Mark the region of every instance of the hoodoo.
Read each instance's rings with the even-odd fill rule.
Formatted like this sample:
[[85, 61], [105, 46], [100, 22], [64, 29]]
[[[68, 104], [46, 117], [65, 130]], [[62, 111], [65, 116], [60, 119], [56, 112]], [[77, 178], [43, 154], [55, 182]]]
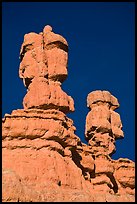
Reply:
[[115, 140], [124, 137], [121, 120], [119, 114], [113, 110], [119, 107], [119, 101], [110, 92], [97, 90], [88, 94], [87, 101], [87, 106], [91, 109], [86, 118], [85, 135], [88, 144], [84, 144], [75, 133], [76, 128], [73, 124], [72, 120], [66, 116], [67, 112], [74, 112], [74, 102], [71, 96], [69, 96], [62, 90], [61, 85], [66, 78], [68, 74], [67, 68], [68, 64], [68, 44], [65, 38], [60, 35], [53, 32], [51, 26], [47, 25], [42, 32], [38, 34], [33, 32], [26, 34], [20, 51], [20, 59], [19, 76], [22, 80], [27, 90], [27, 92], [23, 100], [23, 109], [13, 110], [11, 114], [6, 114], [2, 120], [2, 202], [54, 202], [58, 201], [81, 202], [135, 202], [135, 163], [127, 158], [120, 158], [114, 161], [110, 156], [116, 152], [115, 144]]

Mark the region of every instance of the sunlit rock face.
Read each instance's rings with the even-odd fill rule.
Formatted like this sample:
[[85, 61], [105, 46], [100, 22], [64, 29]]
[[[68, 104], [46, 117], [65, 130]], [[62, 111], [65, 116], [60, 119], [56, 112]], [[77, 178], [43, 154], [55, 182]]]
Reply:
[[52, 28], [46, 25], [42, 32], [38, 34], [34, 33], [29, 33], [25, 35], [23, 43], [21, 47], [20, 56], [21, 61], [19, 69], [19, 75], [23, 80], [24, 84], [27, 89], [27, 93], [23, 101], [23, 105], [25, 109], [37, 108], [40, 109], [57, 109], [65, 113], [74, 111], [74, 104], [73, 99], [64, 92], [61, 88], [61, 84], [66, 78], [68, 74], [67, 70], [68, 60], [68, 45], [66, 40], [61, 36], [52, 32]]
[[100, 91], [94, 91], [88, 94], [87, 101], [87, 106], [91, 109], [86, 118], [86, 122], [85, 137], [88, 142], [88, 144], [93, 147], [92, 148], [94, 152], [94, 154], [100, 153], [104, 154], [111, 155], [116, 151], [115, 146], [115, 140], [121, 138], [125, 137], [124, 136], [122, 129], [122, 125], [120, 117], [120, 116], [117, 112], [113, 111], [120, 106], [119, 105], [118, 101], [110, 92], [106, 91], [102, 91], [98, 90]]
[[53, 32], [51, 26], [47, 25], [42, 32], [38, 34], [33, 32], [26, 34], [20, 52], [20, 59], [19, 76], [22, 80], [27, 90], [27, 92], [23, 100], [23, 109], [13, 110], [11, 114], [6, 114], [2, 120], [2, 201], [11, 202], [59, 202], [63, 201], [76, 202], [135, 202], [135, 163], [127, 158], [120, 158], [116, 160], [111, 159], [111, 155], [116, 151], [115, 146], [115, 140], [123, 137], [122, 125], [120, 117], [118, 113], [114, 111], [119, 105], [118, 101], [109, 91], [94, 91], [90, 93], [87, 98], [87, 106], [91, 109], [86, 118], [85, 135], [88, 144], [82, 143], [80, 139], [75, 133], [76, 128], [71, 120], [65, 114], [74, 111], [74, 102], [71, 96], [69, 96], [61, 89], [61, 85], [67, 76], [68, 54], [68, 44], [65, 38], [60, 35]]

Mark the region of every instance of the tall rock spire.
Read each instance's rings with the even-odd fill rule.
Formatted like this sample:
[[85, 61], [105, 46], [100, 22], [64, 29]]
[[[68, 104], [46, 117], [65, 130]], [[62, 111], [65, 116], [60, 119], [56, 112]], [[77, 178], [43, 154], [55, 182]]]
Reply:
[[88, 94], [87, 101], [87, 106], [91, 109], [86, 118], [86, 124], [85, 137], [88, 142], [88, 144], [93, 147], [92, 148], [94, 152], [94, 154], [98, 153], [98, 152], [103, 154], [112, 155], [115, 151], [115, 140], [121, 138], [125, 137], [124, 136], [122, 129], [122, 125], [120, 117], [120, 116], [117, 112], [113, 111], [120, 106], [119, 105], [117, 98], [113, 96], [110, 92], [106, 91], [101, 91], [97, 90], [92, 92]]
[[52, 32], [52, 27], [48, 25], [44, 27], [43, 31], [39, 34], [33, 33], [26, 34], [24, 37], [24, 41], [21, 47], [20, 56], [21, 61], [19, 71], [19, 75], [23, 80], [24, 84], [27, 89], [27, 93], [23, 101], [23, 105], [25, 109], [37, 108], [38, 109], [57, 109], [65, 113], [69, 112], [74, 111], [74, 103], [73, 99], [64, 92], [61, 88], [61, 83], [65, 80], [67, 76], [68, 56], [68, 45], [66, 40], [61, 36]]
[[[119, 103], [116, 97], [114, 97], [109, 91], [104, 91], [96, 90], [88, 94], [87, 99], [87, 105], [89, 109], [91, 109], [86, 118], [85, 137], [88, 142], [89, 147], [92, 149], [92, 153], [94, 156], [94, 163], [95, 167], [94, 172], [94, 176], [92, 176], [91, 182], [93, 185], [94, 192], [100, 192], [100, 194], [106, 194], [106, 192], [113, 194], [120, 194], [122, 195], [125, 191], [125, 195], [130, 194], [134, 194], [135, 187], [134, 178], [135, 165], [133, 161], [126, 159], [121, 158], [118, 160], [112, 160], [110, 156], [116, 151], [115, 144], [115, 139], [119, 139], [124, 137], [124, 134], [122, 130], [122, 125], [120, 115], [116, 112], [114, 110], [119, 107]], [[116, 199], [113, 200], [116, 201]]]
[[53, 32], [51, 26], [47, 25], [42, 32], [38, 34], [33, 32], [26, 34], [20, 51], [20, 58], [19, 77], [23, 79], [27, 92], [23, 100], [23, 109], [13, 110], [11, 114], [6, 114], [2, 120], [2, 201], [20, 202], [57, 202], [68, 201], [107, 202], [134, 201], [135, 189], [135, 163], [128, 159], [121, 158], [117, 160], [113, 160], [110, 156], [115, 152], [115, 140], [123, 137], [122, 125], [119, 114], [114, 111], [119, 105], [118, 100], [107, 91], [95, 91], [90, 93], [87, 98], [88, 107], [92, 110], [87, 114], [85, 135], [88, 145], [81, 142], [80, 138], [75, 133], [76, 128], [73, 124], [73, 121], [65, 115], [74, 110], [74, 100], [61, 89], [61, 85], [67, 76], [68, 56], [68, 45], [66, 40], [60, 35]]

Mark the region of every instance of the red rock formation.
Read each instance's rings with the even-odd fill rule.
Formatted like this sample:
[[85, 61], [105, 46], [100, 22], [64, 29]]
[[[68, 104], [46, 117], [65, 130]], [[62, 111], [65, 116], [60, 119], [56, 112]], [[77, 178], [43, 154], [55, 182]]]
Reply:
[[85, 135], [89, 145], [91, 145], [93, 150], [94, 150], [94, 154], [98, 153], [99, 152], [105, 154], [112, 155], [115, 151], [115, 140], [121, 138], [123, 138], [123, 131], [121, 130], [122, 126], [121, 120], [119, 114], [113, 111], [120, 106], [116, 98], [113, 96], [107, 91], [94, 91], [89, 94], [88, 93], [87, 102], [87, 106], [92, 109], [91, 110], [88, 114], [86, 120], [86, 126]]
[[[115, 140], [124, 137], [122, 129], [122, 125], [120, 117], [118, 113], [113, 111], [120, 106], [116, 98], [112, 96], [110, 92], [106, 91], [93, 91], [88, 95], [87, 100], [87, 106], [92, 110], [88, 114], [86, 118], [86, 122], [85, 137], [94, 154], [94, 158], [95, 170], [94, 177], [91, 181], [93, 184], [95, 192], [107, 193], [106, 192], [111, 194], [120, 195], [120, 201], [122, 201], [122, 197], [123, 193], [126, 196], [129, 194], [134, 195], [135, 185], [135, 164], [131, 160], [127, 159], [112, 160], [110, 156], [116, 151], [115, 146]], [[118, 201], [116, 198], [114, 201]], [[127, 197], [125, 197], [127, 200], [128, 201]]]
[[24, 41], [21, 47], [20, 56], [21, 61], [19, 71], [19, 75], [27, 89], [27, 93], [23, 100], [24, 109], [15, 110], [10, 114], [6, 114], [2, 121], [2, 200], [8, 202], [15, 202], [20, 201], [24, 202], [57, 201], [88, 201], [86, 202], [111, 201], [134, 201], [135, 189], [135, 165], [133, 161], [126, 159], [112, 160], [110, 156], [115, 152], [115, 140], [119, 138], [123, 138], [122, 124], [119, 115], [113, 110], [120, 106], [116, 98], [106, 91], [97, 91], [91, 92], [88, 96], [88, 105], [91, 109], [86, 118], [86, 125], [85, 136], [89, 145], [82, 143], [80, 139], [75, 133], [75, 128], [72, 120], [65, 115], [70, 111], [74, 111], [74, 100], [61, 89], [61, 83], [66, 79], [67, 75], [68, 45], [65, 39], [61, 36], [52, 32], [51, 26], [45, 26], [43, 32], [38, 34], [34, 33], [29, 33], [24, 36]]
[[23, 80], [24, 84], [28, 90], [26, 95], [23, 101], [23, 105], [25, 109], [31, 108], [48, 109], [56, 109], [60, 110], [65, 113], [70, 111], [74, 111], [74, 104], [73, 99], [64, 92], [61, 88], [61, 83], [66, 79], [67, 75], [68, 51], [68, 45], [65, 39], [61, 36], [52, 32], [52, 28], [49, 26], [45, 26], [43, 33], [38, 34], [34, 33], [29, 33], [24, 36], [24, 41], [21, 47], [20, 56], [21, 61], [19, 71], [19, 75]]

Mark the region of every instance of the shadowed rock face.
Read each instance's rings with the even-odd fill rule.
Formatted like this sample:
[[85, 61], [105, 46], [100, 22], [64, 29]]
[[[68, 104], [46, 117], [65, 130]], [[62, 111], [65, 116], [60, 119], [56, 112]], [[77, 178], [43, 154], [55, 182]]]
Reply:
[[85, 136], [89, 145], [82, 143], [80, 139], [75, 133], [76, 128], [72, 120], [64, 114], [74, 110], [74, 100], [61, 89], [61, 83], [66, 79], [67, 75], [68, 47], [67, 41], [61, 36], [53, 32], [51, 26], [46, 26], [40, 34], [31, 33], [24, 35], [24, 41], [21, 47], [20, 56], [21, 61], [19, 69], [19, 75], [27, 89], [27, 93], [23, 100], [23, 105], [24, 109], [13, 110], [11, 114], [6, 114], [2, 120], [2, 201], [11, 202], [55, 202], [59, 201], [82, 202], [133, 202], [135, 199], [135, 163], [128, 159], [121, 158], [117, 160], [112, 160], [110, 156], [115, 152], [115, 140], [123, 137], [122, 125], [119, 114], [113, 111], [119, 107], [118, 100], [107, 91], [95, 91], [90, 93], [87, 98], [88, 107], [92, 110], [88, 114], [86, 120]]

